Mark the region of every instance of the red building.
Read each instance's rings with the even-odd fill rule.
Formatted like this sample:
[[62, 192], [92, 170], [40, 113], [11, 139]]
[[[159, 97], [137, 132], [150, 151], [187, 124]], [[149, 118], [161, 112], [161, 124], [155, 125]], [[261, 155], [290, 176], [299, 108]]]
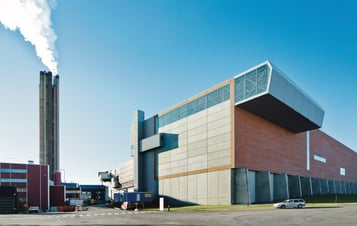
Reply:
[[49, 182], [48, 165], [29, 164], [9, 163], [0, 163], [0, 186], [13, 186], [17, 188], [18, 195], [20, 202], [28, 205], [29, 206], [38, 206], [42, 210], [47, 211], [49, 208]]

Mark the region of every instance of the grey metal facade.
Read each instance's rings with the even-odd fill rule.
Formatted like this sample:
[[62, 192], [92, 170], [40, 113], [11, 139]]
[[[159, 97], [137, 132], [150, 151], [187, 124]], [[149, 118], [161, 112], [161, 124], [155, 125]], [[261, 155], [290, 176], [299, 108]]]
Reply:
[[275, 66], [268, 61], [267, 61], [247, 71], [240, 74], [235, 77], [235, 97], [236, 105], [250, 112], [289, 130], [296, 133], [316, 129], [322, 126], [324, 115], [324, 111], [321, 106], [317, 103], [302, 90], [292, 81], [286, 76]]
[[201, 94], [196, 98], [183, 102], [179, 107], [144, 120], [144, 112], [135, 110], [133, 123], [131, 129], [131, 144], [134, 160], [135, 189], [142, 191], [146, 191], [172, 198], [172, 202], [211, 204], [225, 204], [231, 202], [231, 136], [232, 132], [231, 111], [230, 82], [227, 81]]

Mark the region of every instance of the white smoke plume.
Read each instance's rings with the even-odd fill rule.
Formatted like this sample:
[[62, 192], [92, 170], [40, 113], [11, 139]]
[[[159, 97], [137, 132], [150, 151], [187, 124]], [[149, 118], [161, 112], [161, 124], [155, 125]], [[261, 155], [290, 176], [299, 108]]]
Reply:
[[57, 38], [51, 23], [51, 7], [54, 8], [56, 4], [55, 0], [49, 2], [45, 0], [0, 0], [0, 22], [8, 29], [14, 31], [18, 29], [23, 36], [25, 41], [29, 41], [35, 47], [37, 55], [45, 66], [55, 75], [57, 74], [57, 63], [55, 55], [55, 42]]

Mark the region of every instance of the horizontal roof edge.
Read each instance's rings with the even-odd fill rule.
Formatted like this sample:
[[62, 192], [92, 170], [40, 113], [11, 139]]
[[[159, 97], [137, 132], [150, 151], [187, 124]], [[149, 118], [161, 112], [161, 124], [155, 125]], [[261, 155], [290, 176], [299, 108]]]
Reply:
[[254, 70], [264, 65], [268, 65], [268, 66], [271, 70], [272, 66], [272, 65], [269, 60], [267, 60], [257, 65], [242, 72], [234, 76], [234, 80], [235, 79], [243, 75], [248, 73], [249, 72]]

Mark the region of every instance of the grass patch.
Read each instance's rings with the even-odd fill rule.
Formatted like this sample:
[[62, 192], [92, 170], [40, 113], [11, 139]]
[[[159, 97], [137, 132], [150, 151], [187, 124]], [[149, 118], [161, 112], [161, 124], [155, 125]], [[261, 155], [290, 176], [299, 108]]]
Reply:
[[[248, 206], [246, 204], [224, 205], [203, 205], [183, 206], [179, 207], [171, 206], [169, 211], [176, 212], [207, 212], [211, 211], [213, 212], [236, 211], [259, 210], [265, 210], [274, 209], [273, 203], [268, 203], [266, 204], [252, 204]], [[357, 195], [336, 195], [321, 195], [317, 196], [313, 196], [303, 197], [306, 202], [306, 208], [325, 207], [330, 207], [341, 206], [341, 204], [357, 204]], [[159, 210], [156, 208], [149, 208], [148, 210]], [[168, 211], [168, 209], [165, 205], [165, 211]]]
[[222, 211], [236, 211], [253, 210], [257, 210], [272, 209], [273, 207], [271, 203], [269, 204], [253, 204], [248, 206], [241, 204], [243, 205], [238, 204], [234, 205], [197, 205], [193, 206], [175, 207], [170, 207], [170, 211], [181, 212], [179, 211], [188, 212], [198, 211], [197, 212], [203, 211], [201, 212], [213, 211], [217, 212]]

